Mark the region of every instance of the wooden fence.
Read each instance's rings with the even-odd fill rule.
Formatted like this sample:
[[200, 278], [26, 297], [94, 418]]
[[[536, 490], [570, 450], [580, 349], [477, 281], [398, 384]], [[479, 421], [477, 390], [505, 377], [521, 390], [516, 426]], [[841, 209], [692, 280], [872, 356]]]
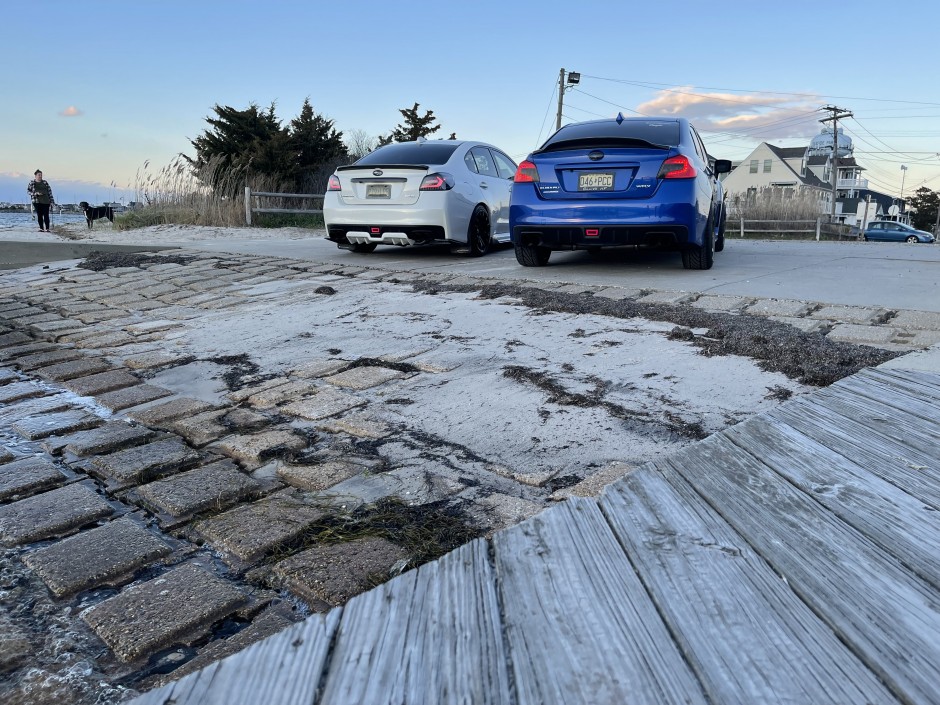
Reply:
[[[245, 213], [247, 225], [252, 225], [252, 217], [254, 213], [282, 213], [305, 214], [322, 214], [322, 208], [323, 194], [300, 194], [252, 191], [247, 185], [245, 188]], [[317, 199], [322, 204], [320, 209], [263, 208], [259, 207], [254, 207], [252, 198], [262, 198], [263, 197], [285, 199]]]
[[809, 239], [813, 238], [818, 241], [822, 239], [854, 240], [859, 238], [858, 229], [843, 224], [826, 222], [824, 218], [818, 218], [814, 220], [749, 220], [742, 218], [729, 218], [726, 227], [726, 236], [730, 236], [733, 221], [737, 220], [739, 237], [754, 236], [760, 237], [775, 236], [787, 239]]

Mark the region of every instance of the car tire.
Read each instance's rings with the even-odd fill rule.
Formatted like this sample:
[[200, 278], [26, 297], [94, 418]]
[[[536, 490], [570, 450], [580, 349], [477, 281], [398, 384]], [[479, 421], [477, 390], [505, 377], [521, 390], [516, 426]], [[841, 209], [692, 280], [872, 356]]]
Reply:
[[712, 225], [712, 218], [710, 217], [706, 224], [703, 236], [704, 242], [702, 246], [695, 247], [695, 246], [682, 250], [682, 261], [684, 269], [707, 270], [712, 268], [715, 248], [715, 240], [714, 231]]
[[906, 242], [910, 244], [914, 244], [919, 242], [918, 238], [912, 235], [906, 238]]
[[477, 205], [471, 215], [468, 227], [468, 232], [467, 239], [469, 247], [469, 253], [471, 257], [479, 257], [485, 255], [489, 250], [491, 245], [490, 222], [489, 214], [485, 206], [481, 205]]
[[357, 253], [364, 254], [371, 253], [377, 248], [377, 243], [362, 243], [358, 244], [353, 244], [351, 251]]
[[515, 244], [515, 253], [517, 261], [522, 265], [527, 267], [546, 266], [549, 260], [552, 251], [546, 247]]

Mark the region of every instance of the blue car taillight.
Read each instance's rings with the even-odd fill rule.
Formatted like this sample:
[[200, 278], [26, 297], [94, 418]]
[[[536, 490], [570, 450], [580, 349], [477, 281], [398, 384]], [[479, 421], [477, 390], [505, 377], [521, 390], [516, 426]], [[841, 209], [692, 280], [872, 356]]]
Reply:
[[518, 167], [514, 179], [514, 183], [536, 183], [540, 182], [540, 177], [536, 165], [530, 161], [523, 161]]
[[659, 170], [656, 178], [665, 179], [680, 179], [693, 178], [697, 176], [697, 172], [686, 156], [682, 155], [678, 155], [665, 160]]

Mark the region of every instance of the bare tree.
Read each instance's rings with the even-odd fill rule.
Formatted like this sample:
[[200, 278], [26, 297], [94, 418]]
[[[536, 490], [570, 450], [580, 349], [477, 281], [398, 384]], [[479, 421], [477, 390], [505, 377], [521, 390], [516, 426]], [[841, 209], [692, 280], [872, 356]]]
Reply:
[[345, 132], [345, 142], [349, 154], [355, 161], [375, 150], [378, 145], [378, 139], [361, 129], [354, 129]]

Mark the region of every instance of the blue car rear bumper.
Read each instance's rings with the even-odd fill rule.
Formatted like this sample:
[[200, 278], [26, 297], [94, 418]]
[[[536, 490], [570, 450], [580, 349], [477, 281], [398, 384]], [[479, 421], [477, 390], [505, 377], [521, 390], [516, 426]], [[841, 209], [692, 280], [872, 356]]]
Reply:
[[707, 213], [700, 213], [694, 202], [662, 202], [658, 199], [578, 202], [540, 198], [531, 183], [516, 183], [510, 209], [510, 228], [512, 242], [523, 245], [548, 247], [554, 249], [573, 249], [603, 246], [640, 245], [672, 246], [701, 245]]

